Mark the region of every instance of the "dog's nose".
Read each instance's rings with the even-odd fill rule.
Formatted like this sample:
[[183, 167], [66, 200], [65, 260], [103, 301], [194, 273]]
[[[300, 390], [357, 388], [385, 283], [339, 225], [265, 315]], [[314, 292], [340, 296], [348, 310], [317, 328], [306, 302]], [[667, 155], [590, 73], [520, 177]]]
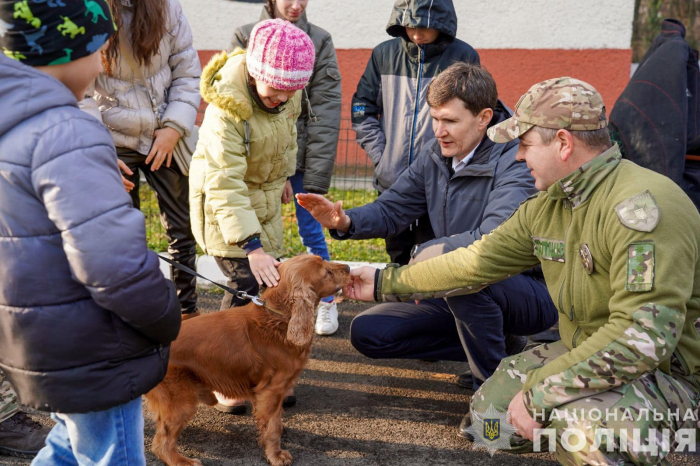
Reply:
[[345, 271], [346, 273], [350, 273], [350, 267], [349, 265], [345, 265]]

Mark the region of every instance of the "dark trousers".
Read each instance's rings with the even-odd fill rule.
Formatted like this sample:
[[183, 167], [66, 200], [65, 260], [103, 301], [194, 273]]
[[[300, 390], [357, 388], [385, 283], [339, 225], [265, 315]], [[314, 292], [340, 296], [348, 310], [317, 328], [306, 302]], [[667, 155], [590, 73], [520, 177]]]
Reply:
[[[160, 217], [168, 243], [168, 252], [175, 261], [190, 268], [195, 269], [196, 265], [196, 244], [191, 230], [189, 210], [189, 189], [188, 178], [181, 173], [173, 161], [170, 168], [163, 165], [156, 171], [151, 171], [151, 166], [145, 164], [146, 156], [129, 149], [118, 148], [118, 156], [132, 170], [133, 174], [125, 177], [136, 185], [130, 193], [134, 208], [140, 209], [139, 188], [139, 170], [144, 173], [146, 180], [155, 192], [160, 212]], [[196, 277], [170, 266], [171, 277], [176, 286], [182, 312], [194, 312], [197, 308]]]
[[[247, 258], [234, 258], [214, 257], [215, 261], [222, 272], [227, 278], [227, 286], [240, 291], [244, 291], [251, 295], [257, 295], [259, 291], [259, 286], [252, 272]], [[240, 299], [226, 291], [221, 303], [220, 310], [225, 310], [233, 307], [242, 306], [251, 301], [247, 299]]]
[[351, 343], [361, 353], [371, 358], [433, 359], [457, 361], [468, 361], [473, 375], [475, 389], [493, 373], [502, 359], [506, 357], [505, 334], [518, 335], [532, 335], [547, 329], [557, 322], [558, 314], [543, 281], [527, 275], [518, 275], [488, 287], [477, 293], [443, 299], [433, 299], [421, 301], [417, 305], [413, 303], [385, 303], [373, 307], [355, 317], [351, 325]]
[[424, 215], [405, 230], [397, 235], [385, 238], [385, 245], [387, 254], [391, 257], [391, 262], [401, 265], [407, 265], [410, 259], [410, 253], [413, 246], [430, 240], [435, 238], [429, 219], [429, 215]]

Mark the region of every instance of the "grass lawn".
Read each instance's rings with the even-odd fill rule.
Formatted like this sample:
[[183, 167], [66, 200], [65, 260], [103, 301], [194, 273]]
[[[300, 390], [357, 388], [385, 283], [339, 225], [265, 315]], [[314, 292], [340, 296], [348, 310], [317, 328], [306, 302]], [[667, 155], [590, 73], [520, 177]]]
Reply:
[[[385, 251], [384, 239], [379, 239], [352, 241], [337, 241], [330, 238], [327, 230], [324, 230], [332, 259], [350, 261], [389, 262], [389, 258]], [[147, 184], [142, 184], [140, 188], [141, 209], [145, 216], [148, 246], [152, 249], [159, 252], [167, 250], [167, 241], [160, 220], [158, 207], [154, 193]], [[298, 233], [297, 223], [294, 214], [294, 203], [283, 205], [284, 245], [284, 257], [291, 257], [305, 251]], [[373, 201], [377, 196], [376, 192], [363, 189], [353, 189], [343, 190], [331, 188], [327, 196], [331, 201], [342, 200], [344, 209], [360, 206]], [[202, 253], [198, 247], [198, 254]]]

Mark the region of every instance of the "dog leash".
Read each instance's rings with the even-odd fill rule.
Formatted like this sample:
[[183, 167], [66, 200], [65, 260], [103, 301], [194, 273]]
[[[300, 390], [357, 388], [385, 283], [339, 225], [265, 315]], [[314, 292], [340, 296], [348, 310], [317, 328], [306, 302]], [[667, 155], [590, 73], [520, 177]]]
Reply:
[[236, 290], [227, 286], [218, 283], [181, 264], [176, 262], [171, 259], [158, 255], [160, 259], [168, 263], [174, 267], [185, 272], [205, 280], [226, 291], [240, 299], [250, 299], [253, 303], [277, 314], [284, 316], [285, 314], [267, 305], [265, 300], [258, 296], [251, 295], [241, 290]]

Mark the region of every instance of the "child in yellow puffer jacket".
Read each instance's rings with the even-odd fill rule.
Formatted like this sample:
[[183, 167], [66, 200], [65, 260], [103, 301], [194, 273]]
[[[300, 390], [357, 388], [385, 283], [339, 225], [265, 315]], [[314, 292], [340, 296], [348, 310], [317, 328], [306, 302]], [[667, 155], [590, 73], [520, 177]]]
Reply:
[[[283, 248], [283, 234], [281, 204], [292, 200], [292, 188], [287, 178], [295, 174], [297, 145], [296, 121], [301, 112], [301, 95], [297, 91], [305, 87], [313, 71], [315, 53], [312, 41], [302, 30], [283, 20], [276, 19], [261, 22], [252, 30], [247, 51], [238, 49], [230, 54], [223, 52], [213, 58], [203, 71], [200, 85], [202, 97], [210, 104], [207, 108], [190, 168], [190, 203], [192, 228], [196, 241], [205, 253], [214, 257], [219, 267], [228, 279], [228, 286], [255, 295], [263, 284], [269, 287], [278, 285], [279, 276], [277, 268]], [[245, 404], [219, 398], [225, 404], [218, 407], [227, 412], [245, 412]], [[226, 292], [221, 305], [222, 310], [247, 303]]]

